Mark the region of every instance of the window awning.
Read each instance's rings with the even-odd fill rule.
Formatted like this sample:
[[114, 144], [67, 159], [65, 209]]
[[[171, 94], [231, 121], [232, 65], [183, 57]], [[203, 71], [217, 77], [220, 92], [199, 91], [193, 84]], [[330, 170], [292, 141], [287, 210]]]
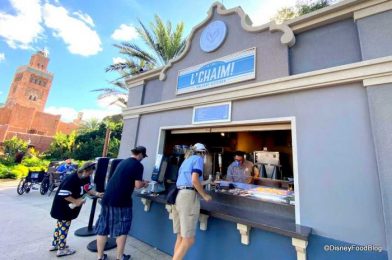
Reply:
[[259, 131], [263, 131], [286, 130], [291, 130], [291, 124], [289, 123], [275, 123], [273, 124], [268, 124], [246, 125], [230, 125], [215, 127], [195, 127], [180, 129], [175, 129], [171, 130], [172, 135], [173, 134], [180, 134], [201, 133], [208, 133], [231, 132], [236, 132]]

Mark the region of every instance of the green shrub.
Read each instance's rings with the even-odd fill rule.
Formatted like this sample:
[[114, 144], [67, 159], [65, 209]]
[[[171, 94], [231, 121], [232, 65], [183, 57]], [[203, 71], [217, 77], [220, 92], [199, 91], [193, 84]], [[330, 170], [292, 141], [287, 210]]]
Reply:
[[39, 170], [44, 170], [46, 171], [49, 164], [49, 162], [48, 160], [44, 160], [37, 157], [25, 157], [22, 162], [22, 166], [23, 165], [30, 168], [30, 170], [36, 170], [41, 171]]
[[28, 144], [27, 143], [27, 142], [15, 136], [10, 139], [6, 140], [5, 140], [3, 144], [4, 148], [4, 153], [9, 155], [9, 156], [14, 158], [15, 154], [19, 151], [24, 152], [26, 152]]
[[15, 164], [15, 158], [11, 156], [5, 155], [4, 156], [0, 156], [0, 164], [6, 166], [11, 166]]
[[16, 175], [11, 172], [9, 167], [5, 166], [7, 165], [0, 164], [0, 179], [4, 179], [8, 178], [15, 179], [16, 177]]
[[[21, 164], [16, 164], [8, 161], [8, 163], [5, 157], [1, 157], [3, 158], [0, 158], [0, 179], [11, 178], [13, 179], [17, 178], [19, 179], [27, 176], [29, 170], [32, 171], [47, 171], [48, 165], [49, 165], [49, 161], [47, 160], [43, 160], [37, 157], [25, 157], [22, 162]], [[6, 163], [3, 163], [3, 161], [6, 161]]]
[[11, 174], [15, 175], [18, 179], [26, 177], [28, 174], [29, 168], [23, 165], [19, 164], [12, 167], [10, 171], [11, 173]]

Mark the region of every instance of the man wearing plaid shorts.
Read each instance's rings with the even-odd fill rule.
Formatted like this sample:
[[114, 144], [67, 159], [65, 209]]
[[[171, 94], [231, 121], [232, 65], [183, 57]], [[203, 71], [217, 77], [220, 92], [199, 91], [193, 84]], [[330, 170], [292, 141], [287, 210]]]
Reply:
[[107, 259], [107, 255], [104, 252], [104, 248], [107, 240], [107, 236], [116, 237], [117, 251], [117, 259], [130, 259], [130, 255], [124, 255], [124, 249], [128, 233], [131, 227], [132, 217], [132, 194], [135, 187], [138, 189], [146, 186], [146, 182], [142, 181], [144, 168], [140, 161], [147, 156], [146, 153], [146, 148], [142, 146], [138, 146], [131, 150], [132, 154], [130, 158], [123, 160], [117, 167], [113, 175], [107, 185], [104, 196], [102, 200], [102, 205], [101, 212], [96, 224], [97, 242], [97, 247], [98, 259]]

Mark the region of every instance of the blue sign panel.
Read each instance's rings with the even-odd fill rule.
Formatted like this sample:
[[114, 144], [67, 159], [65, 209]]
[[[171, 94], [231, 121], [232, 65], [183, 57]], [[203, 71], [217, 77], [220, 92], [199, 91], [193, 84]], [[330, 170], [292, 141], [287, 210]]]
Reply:
[[256, 49], [252, 48], [223, 58], [199, 65], [180, 71], [177, 80], [177, 94], [180, 94], [200, 90], [238, 82], [255, 78], [255, 67]]
[[231, 120], [231, 103], [220, 103], [222, 104], [217, 104], [205, 106], [195, 107], [193, 113], [193, 121], [192, 119], [193, 124], [203, 123], [214, 122], [226, 122]]

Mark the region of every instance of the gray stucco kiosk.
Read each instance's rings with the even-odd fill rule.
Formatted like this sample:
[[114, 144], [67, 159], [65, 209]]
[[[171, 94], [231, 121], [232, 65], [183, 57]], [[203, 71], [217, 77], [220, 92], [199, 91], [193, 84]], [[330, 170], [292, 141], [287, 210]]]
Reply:
[[[205, 20], [192, 29], [184, 52], [165, 67], [143, 73], [127, 80], [129, 91], [128, 107], [123, 111], [124, 124], [119, 157], [128, 157], [133, 146], [142, 145], [147, 146], [149, 157], [143, 160], [146, 180], [151, 177], [157, 156], [170, 154], [173, 145], [193, 143], [201, 139], [211, 148], [219, 146], [223, 154], [231, 149], [251, 151], [264, 149], [280, 151], [284, 173], [293, 178], [295, 202], [285, 205], [242, 198], [222, 198], [215, 194], [215, 204], [202, 203], [201, 228], [197, 233], [196, 242], [185, 259], [293, 259], [392, 259], [392, 28], [392, 1], [378, 0], [345, 0], [337, 4], [279, 25], [271, 23], [253, 28], [249, 18], [240, 7], [227, 10], [219, 3], [213, 4]], [[134, 219], [131, 235], [172, 255], [175, 236], [171, 231], [170, 206], [166, 205], [164, 196], [134, 195]]]

